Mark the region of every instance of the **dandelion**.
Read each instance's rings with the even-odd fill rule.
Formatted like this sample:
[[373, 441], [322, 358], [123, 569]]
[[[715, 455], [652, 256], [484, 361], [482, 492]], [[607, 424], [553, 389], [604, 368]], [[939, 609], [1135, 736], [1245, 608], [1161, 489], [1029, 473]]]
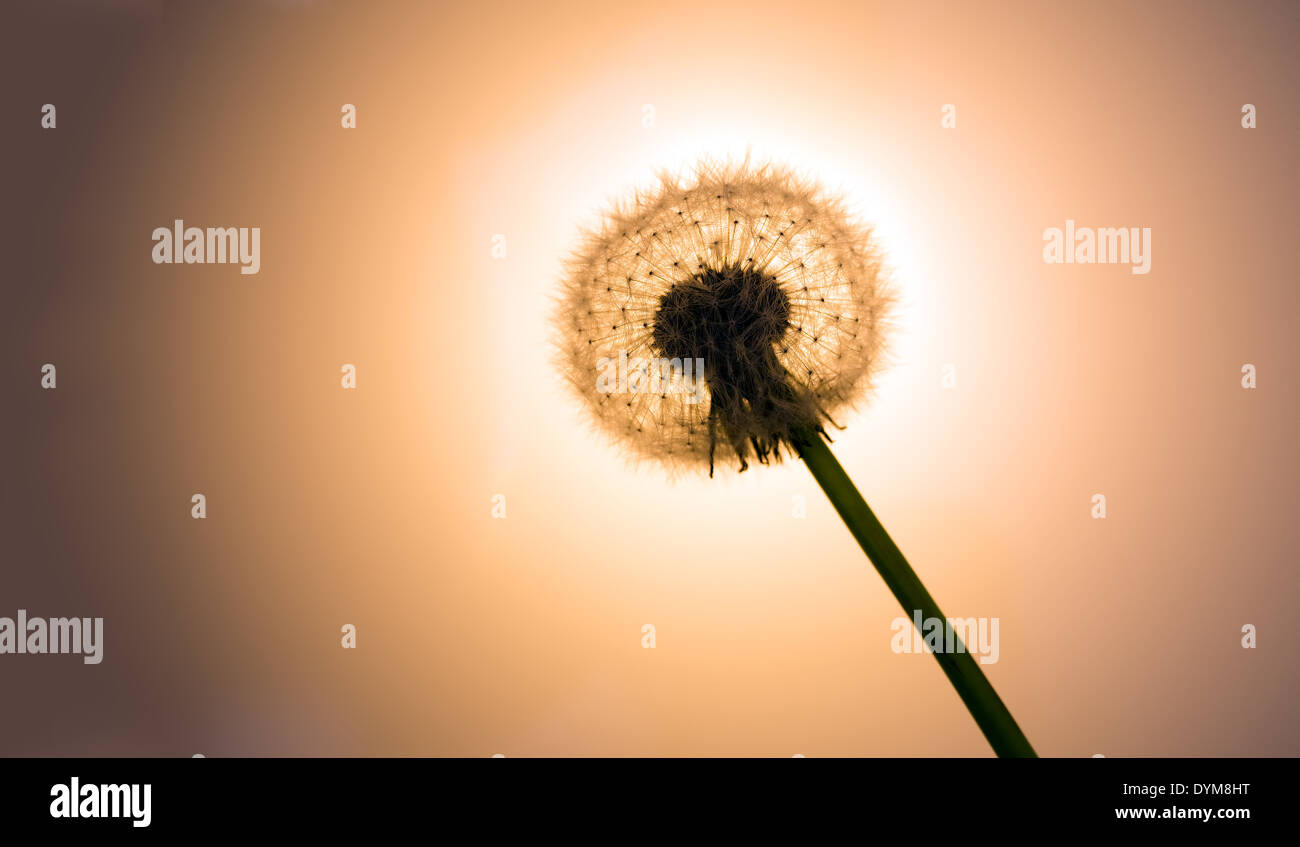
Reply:
[[[703, 164], [689, 184], [665, 174], [657, 190], [639, 195], [609, 216], [569, 264], [564, 315], [568, 375], [602, 427], [641, 456], [667, 461], [674, 470], [708, 467], [710, 474], [724, 455], [745, 471], [750, 456], [762, 463], [779, 458], [798, 427], [817, 427], [864, 394], [882, 354], [883, 329], [890, 300], [868, 230], [853, 225], [839, 204], [787, 169]], [[604, 393], [596, 390], [597, 361], [619, 355], [703, 361], [711, 403], [695, 405], [685, 393]]]
[[[663, 173], [656, 188], [636, 194], [608, 214], [569, 261], [558, 314], [561, 366], [576, 394], [588, 406], [598, 426], [638, 458], [659, 461], [673, 473], [716, 470], [720, 462], [745, 472], [751, 459], [761, 464], [783, 460], [782, 452], [802, 458], [908, 615], [946, 618], [828, 448], [826, 426], [868, 396], [884, 356], [892, 297], [872, 231], [854, 222], [839, 200], [785, 167], [702, 163], [686, 178]], [[969, 652], [963, 649], [933, 653], [998, 755], [1034, 756], [1033, 749]], [[696, 383], [694, 391], [676, 390], [684, 380]], [[618, 380], [604, 378], [617, 361]]]

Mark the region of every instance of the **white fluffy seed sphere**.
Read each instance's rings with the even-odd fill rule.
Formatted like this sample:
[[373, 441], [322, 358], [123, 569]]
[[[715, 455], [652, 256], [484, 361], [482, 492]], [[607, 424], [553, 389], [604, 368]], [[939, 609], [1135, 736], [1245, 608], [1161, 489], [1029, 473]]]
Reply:
[[657, 459], [674, 471], [713, 469], [722, 462], [744, 471], [751, 457], [763, 463], [780, 457], [797, 429], [817, 430], [868, 392], [882, 359], [891, 298], [871, 231], [851, 221], [840, 201], [783, 167], [702, 163], [687, 177], [662, 175], [654, 190], [639, 192], [607, 214], [568, 263], [557, 318], [561, 363], [568, 381], [592, 412], [599, 427], [637, 458]]

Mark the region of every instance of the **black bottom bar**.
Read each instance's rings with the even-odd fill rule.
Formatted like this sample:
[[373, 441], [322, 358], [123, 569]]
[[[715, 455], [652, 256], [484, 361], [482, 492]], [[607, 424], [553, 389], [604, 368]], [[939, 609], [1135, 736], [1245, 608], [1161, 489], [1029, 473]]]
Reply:
[[1294, 806], [1290, 789], [1297, 775], [1296, 759], [1048, 759], [1029, 761], [904, 759], [766, 760], [565, 760], [504, 762], [438, 759], [208, 759], [9, 759], [0, 768], [0, 818], [6, 828], [77, 836], [218, 833], [382, 833], [525, 830], [531, 833], [590, 834], [608, 837], [659, 829], [680, 834], [710, 831], [731, 835], [778, 826], [828, 833], [835, 828], [884, 838], [899, 827], [986, 835], [992, 832], [1052, 833], [1080, 829], [1182, 836], [1194, 830], [1228, 837], [1261, 823], [1275, 830], [1287, 825]]

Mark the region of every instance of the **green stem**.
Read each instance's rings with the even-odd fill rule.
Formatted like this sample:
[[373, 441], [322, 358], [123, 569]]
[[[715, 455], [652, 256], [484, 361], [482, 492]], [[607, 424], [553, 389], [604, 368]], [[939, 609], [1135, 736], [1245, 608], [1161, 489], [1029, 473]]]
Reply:
[[[919, 609], [922, 618], [947, 619], [819, 434], [806, 428], [794, 434], [794, 446], [862, 548], [908, 615]], [[971, 654], [965, 650], [958, 637], [953, 652], [933, 652], [935, 657], [997, 755], [1001, 757], [1037, 757], [1033, 748]]]

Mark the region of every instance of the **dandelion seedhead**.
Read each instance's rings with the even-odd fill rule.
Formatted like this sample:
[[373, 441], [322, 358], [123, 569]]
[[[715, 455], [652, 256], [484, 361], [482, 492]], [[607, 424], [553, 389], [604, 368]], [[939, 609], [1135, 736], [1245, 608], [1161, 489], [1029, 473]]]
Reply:
[[637, 456], [662, 461], [672, 469], [713, 469], [718, 459], [734, 460], [743, 472], [751, 456], [761, 463], [781, 459], [781, 444], [790, 445], [795, 430], [817, 430], [868, 391], [883, 353], [883, 334], [891, 300], [870, 230], [852, 223], [840, 202], [784, 167], [701, 163], [688, 178], [662, 174], [655, 189], [637, 193], [610, 213], [569, 261], [558, 319], [562, 363], [568, 380], [591, 409], [601, 428], [631, 447]]

